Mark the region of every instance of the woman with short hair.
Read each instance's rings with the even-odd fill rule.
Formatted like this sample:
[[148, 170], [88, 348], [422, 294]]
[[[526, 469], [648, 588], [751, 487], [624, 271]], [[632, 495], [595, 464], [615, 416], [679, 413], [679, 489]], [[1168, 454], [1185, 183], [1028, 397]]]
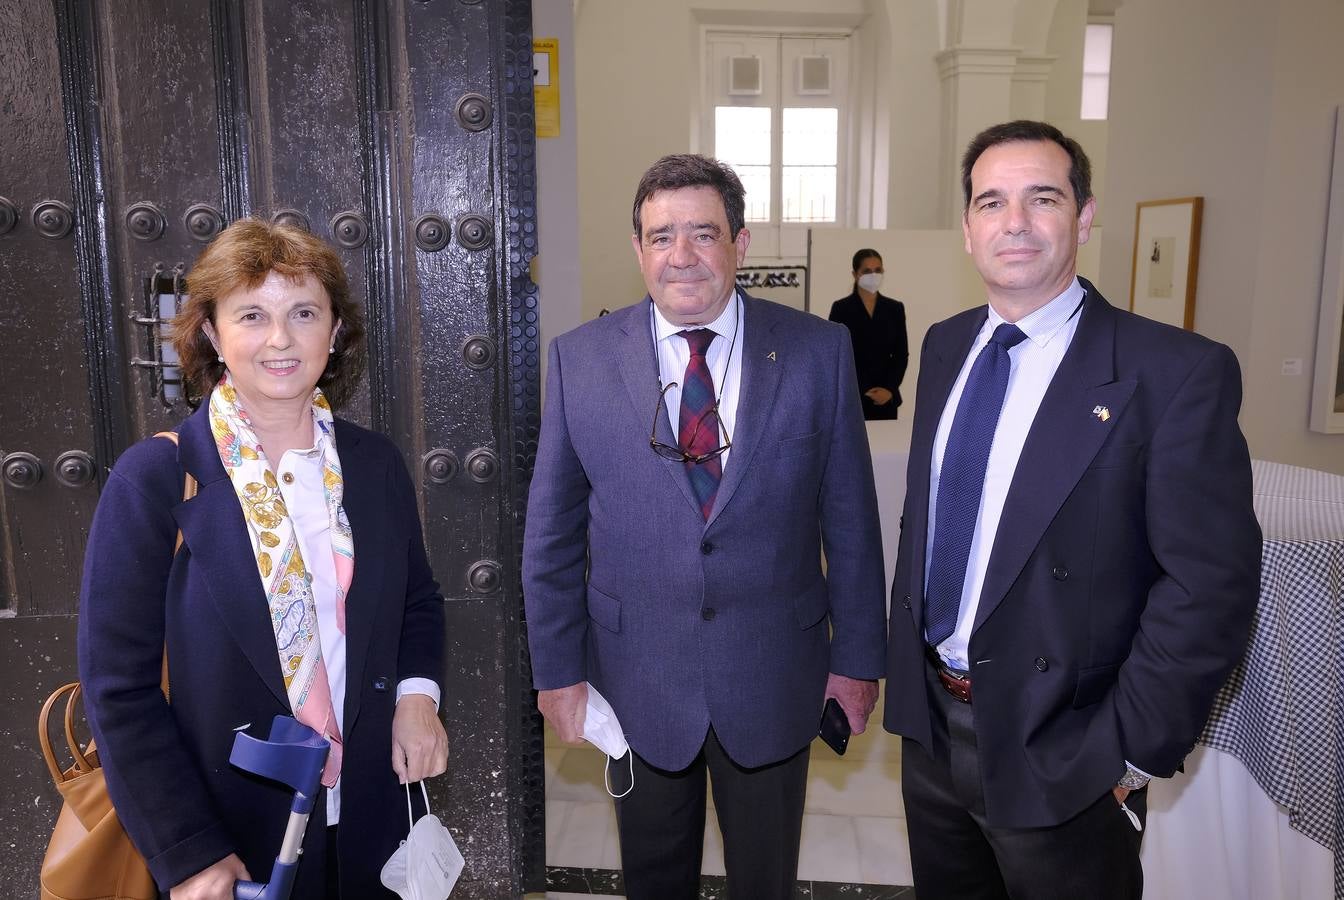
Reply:
[[[406, 784], [446, 770], [448, 741], [437, 715], [444, 650], [443, 601], [426, 559], [413, 484], [397, 449], [388, 439], [332, 415], [359, 383], [365, 360], [363, 318], [334, 249], [304, 230], [245, 218], [226, 229], [206, 248], [187, 277], [188, 296], [174, 323], [174, 340], [188, 397], [201, 406], [178, 427], [178, 443], [159, 436], [141, 441], [122, 454], [102, 491], [86, 552], [79, 621], [79, 661], [89, 718], [115, 809], [161, 888], [178, 898], [231, 898], [234, 879], [266, 876], [280, 845], [292, 794], [289, 788], [231, 769], [228, 760], [236, 730], [264, 737], [275, 715], [292, 715], [328, 738], [331, 747], [299, 868], [294, 898], [392, 896], [379, 884], [379, 871], [406, 832]], [[200, 492], [183, 501], [184, 476], [196, 478]], [[165, 663], [171, 700], [159, 690]]]

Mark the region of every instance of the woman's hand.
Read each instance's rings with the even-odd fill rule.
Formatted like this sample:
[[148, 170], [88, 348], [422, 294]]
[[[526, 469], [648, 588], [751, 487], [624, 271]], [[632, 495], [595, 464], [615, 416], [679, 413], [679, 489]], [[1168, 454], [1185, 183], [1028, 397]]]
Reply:
[[425, 694], [406, 694], [397, 702], [392, 729], [392, 766], [402, 783], [406, 784], [441, 774], [446, 770], [448, 755], [448, 743], [445, 730], [437, 716], [433, 699]]
[[866, 391], [865, 395], [877, 405], [885, 405], [893, 399], [893, 393], [889, 390], [882, 387], [873, 387]]
[[251, 881], [250, 875], [237, 854], [231, 854], [187, 879], [170, 889], [170, 900], [232, 900], [235, 880]]

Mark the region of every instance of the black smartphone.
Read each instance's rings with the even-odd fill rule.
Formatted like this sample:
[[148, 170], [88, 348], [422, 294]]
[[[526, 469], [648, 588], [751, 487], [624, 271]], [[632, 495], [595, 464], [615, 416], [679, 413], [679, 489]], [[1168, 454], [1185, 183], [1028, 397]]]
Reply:
[[819, 728], [819, 735], [824, 742], [839, 755], [844, 755], [851, 734], [851, 730], [847, 715], [836, 699], [832, 697], [825, 702]]

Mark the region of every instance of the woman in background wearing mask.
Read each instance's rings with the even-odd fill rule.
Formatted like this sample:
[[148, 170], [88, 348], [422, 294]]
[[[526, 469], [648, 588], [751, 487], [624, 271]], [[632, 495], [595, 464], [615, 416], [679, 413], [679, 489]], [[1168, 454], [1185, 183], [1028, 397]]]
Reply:
[[850, 330], [859, 388], [862, 397], [865, 420], [896, 419], [902, 400], [899, 389], [908, 364], [908, 341], [903, 303], [878, 294], [884, 272], [882, 259], [876, 250], [864, 248], [853, 256], [854, 289], [848, 296], [834, 302], [829, 315], [830, 321], [841, 323]]

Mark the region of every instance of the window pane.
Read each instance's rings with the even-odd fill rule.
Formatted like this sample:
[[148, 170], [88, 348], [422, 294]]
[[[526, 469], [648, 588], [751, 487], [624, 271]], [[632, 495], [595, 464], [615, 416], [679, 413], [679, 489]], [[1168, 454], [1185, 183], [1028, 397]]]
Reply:
[[1081, 110], [1080, 117], [1085, 120], [1103, 120], [1107, 118], [1108, 108], [1109, 75], [1101, 74], [1085, 74], [1083, 78]]
[[833, 222], [836, 216], [837, 150], [838, 144], [838, 108], [784, 108], [782, 118], [782, 222]]
[[732, 166], [742, 183], [745, 190], [745, 220], [749, 222], [770, 222], [770, 166], [749, 166], [735, 165]]
[[1086, 26], [1084, 52], [1083, 71], [1088, 74], [1109, 74], [1110, 68], [1113, 26], [1103, 24]]
[[715, 109], [715, 157], [733, 168], [741, 180], [746, 191], [746, 220], [752, 222], [770, 221], [771, 212], [770, 206], [771, 120], [771, 108], [720, 106]]
[[837, 165], [838, 119], [838, 109], [834, 108], [784, 108], [782, 116], [782, 165], [787, 166], [808, 165], [833, 166]]
[[746, 107], [718, 106], [715, 112], [715, 158], [734, 166], [771, 165], [771, 109], [762, 107]]
[[787, 166], [782, 167], [782, 196], [783, 210], [782, 221], [799, 223], [806, 222], [833, 222], [836, 218], [836, 195], [837, 167], [833, 165], [825, 166]]

